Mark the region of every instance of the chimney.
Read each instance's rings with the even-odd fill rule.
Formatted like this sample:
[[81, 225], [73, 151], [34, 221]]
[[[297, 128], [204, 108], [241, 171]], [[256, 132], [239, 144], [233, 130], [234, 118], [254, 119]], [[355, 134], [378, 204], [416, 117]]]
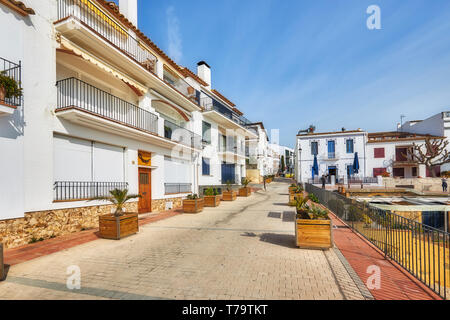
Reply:
[[135, 26], [138, 27], [138, 17], [137, 4], [137, 0], [119, 0], [119, 9], [122, 14]]
[[203, 80], [210, 85], [208, 86], [211, 87], [211, 70], [209, 65], [204, 61], [200, 61], [197, 65], [197, 75]]

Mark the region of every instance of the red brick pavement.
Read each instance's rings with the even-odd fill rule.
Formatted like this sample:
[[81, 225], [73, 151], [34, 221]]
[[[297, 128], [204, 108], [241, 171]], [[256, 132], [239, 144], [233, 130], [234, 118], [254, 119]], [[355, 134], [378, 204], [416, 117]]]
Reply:
[[[66, 235], [51, 239], [10, 249], [6, 249], [4, 253], [4, 263], [11, 266], [60, 251], [67, 249], [92, 241], [99, 239], [98, 230], [94, 229], [92, 230], [88, 230]], [[139, 218], [139, 224], [140, 226], [175, 216], [182, 212], [179, 210], [173, 210], [145, 217]]]
[[[433, 292], [394, 262], [386, 259], [382, 253], [365, 239], [354, 232], [349, 228], [339, 228], [333, 230], [335, 244], [339, 249], [360, 278], [367, 287], [367, 280], [371, 274], [367, 273], [367, 268], [372, 265], [378, 266], [381, 270], [381, 276], [380, 289], [368, 289], [376, 300], [441, 300], [441, 298]], [[340, 219], [333, 214], [330, 214], [334, 224], [338, 226], [346, 225]]]

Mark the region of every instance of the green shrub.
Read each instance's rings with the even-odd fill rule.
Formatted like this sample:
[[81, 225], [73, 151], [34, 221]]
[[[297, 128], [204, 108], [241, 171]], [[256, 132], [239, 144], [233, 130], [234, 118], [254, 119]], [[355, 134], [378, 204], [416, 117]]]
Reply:
[[190, 200], [194, 200], [199, 199], [198, 195], [196, 194], [191, 194], [187, 196], [187, 199]]
[[14, 98], [12, 97], [20, 98], [22, 95], [22, 87], [21, 89], [18, 82], [17, 82], [12, 78], [6, 75], [6, 72], [2, 71], [4, 72], [0, 72], [0, 86], [5, 88], [5, 97], [8, 98]]
[[207, 196], [212, 196], [216, 195], [214, 193], [214, 189], [211, 187], [204, 190], [204, 195]]
[[320, 203], [320, 202], [317, 196], [312, 193], [310, 193], [309, 196], [310, 200], [315, 203]]

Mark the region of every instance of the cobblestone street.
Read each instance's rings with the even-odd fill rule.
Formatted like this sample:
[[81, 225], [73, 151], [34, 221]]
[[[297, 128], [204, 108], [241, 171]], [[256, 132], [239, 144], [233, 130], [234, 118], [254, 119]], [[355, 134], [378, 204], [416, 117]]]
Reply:
[[[259, 191], [248, 198], [240, 198], [233, 202], [224, 202], [217, 208], [207, 208], [198, 215], [183, 214], [142, 226], [138, 234], [119, 241], [100, 239], [13, 266], [9, 269], [7, 281], [0, 283], [0, 299], [364, 299], [354, 280], [350, 276], [338, 251], [302, 250], [295, 247], [294, 234], [294, 209], [287, 206], [287, 183], [275, 182], [268, 186], [267, 191]], [[69, 290], [66, 286], [68, 266], [79, 265], [81, 272], [81, 290]]]

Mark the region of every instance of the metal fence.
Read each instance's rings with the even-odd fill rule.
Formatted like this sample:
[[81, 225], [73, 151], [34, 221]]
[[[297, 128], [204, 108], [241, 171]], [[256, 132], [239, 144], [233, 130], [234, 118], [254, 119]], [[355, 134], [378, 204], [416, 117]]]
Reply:
[[158, 134], [158, 116], [126, 101], [114, 96], [83, 81], [73, 78], [70, 78], [58, 81], [56, 85], [58, 90], [57, 105], [57, 109], [62, 109], [68, 107], [76, 107], [97, 115], [120, 123], [134, 128], [153, 133]]
[[128, 188], [128, 183], [124, 182], [86, 182], [58, 181], [54, 183], [54, 200], [57, 201], [84, 200], [92, 199], [97, 197], [110, 196], [110, 191], [117, 189], [123, 190]]
[[201, 136], [172, 122], [165, 119], [164, 124], [164, 137], [171, 140], [185, 145], [197, 149], [202, 149], [202, 138]]
[[140, 40], [138, 40], [132, 35], [120, 24], [114, 20], [100, 7], [92, 1], [88, 0], [58, 0], [58, 21], [69, 17], [73, 17], [107, 41], [150, 71], [155, 73], [157, 58], [149, 51], [145, 47]]
[[[8, 77], [12, 79], [17, 83], [19, 88], [21, 88], [21, 62], [18, 64], [2, 58], [0, 58], [0, 75]], [[14, 106], [21, 106], [22, 97], [12, 96], [9, 97], [5, 96], [5, 98], [0, 100], [0, 102], [6, 104]]]
[[165, 194], [170, 194], [187, 193], [191, 193], [192, 188], [192, 184], [188, 183], [179, 183], [181, 184], [173, 183], [165, 183]]
[[360, 234], [382, 251], [385, 255], [396, 262], [428, 287], [445, 299], [447, 298], [447, 290], [450, 286], [450, 234], [443, 231], [393, 213], [373, 207], [365, 203], [348, 198], [334, 192], [319, 188], [310, 184], [306, 184], [305, 189], [308, 193], [312, 193], [317, 196], [321, 203], [331, 210], [354, 230]]

